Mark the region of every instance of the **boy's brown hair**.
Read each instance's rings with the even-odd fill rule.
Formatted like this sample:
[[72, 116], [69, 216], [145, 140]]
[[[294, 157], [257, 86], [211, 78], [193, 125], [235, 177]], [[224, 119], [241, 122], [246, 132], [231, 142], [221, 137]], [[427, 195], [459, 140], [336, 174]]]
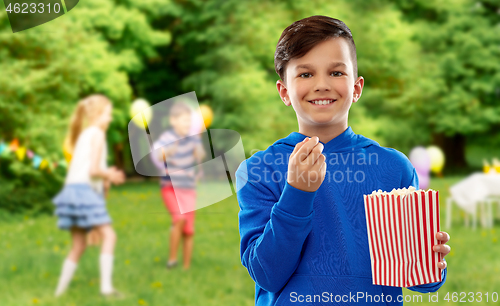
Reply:
[[178, 101], [173, 104], [170, 110], [169, 115], [172, 117], [177, 117], [182, 114], [185, 113], [191, 114], [191, 109], [186, 103], [182, 101]]
[[342, 37], [349, 43], [354, 77], [355, 81], [358, 76], [357, 68], [356, 47], [350, 30], [345, 23], [340, 20], [325, 16], [319, 15], [315, 15], [297, 21], [293, 23], [284, 30], [278, 42], [274, 57], [275, 71], [286, 85], [286, 70], [288, 62], [294, 58], [299, 58], [303, 56], [315, 46], [320, 43], [328, 39], [336, 37]]

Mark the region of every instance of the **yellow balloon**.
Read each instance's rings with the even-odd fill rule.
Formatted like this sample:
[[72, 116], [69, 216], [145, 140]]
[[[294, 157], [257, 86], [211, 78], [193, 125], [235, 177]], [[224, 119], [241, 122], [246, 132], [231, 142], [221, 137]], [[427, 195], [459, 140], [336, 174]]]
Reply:
[[146, 125], [147, 127], [147, 123], [151, 121], [152, 115], [152, 110], [149, 103], [146, 100], [142, 99], [136, 99], [132, 104], [130, 110], [130, 116], [132, 117], [132, 121], [139, 127], [143, 128], [145, 127], [143, 119], [143, 114], [146, 120]]
[[442, 170], [445, 162], [445, 157], [442, 150], [439, 147], [435, 146], [430, 146], [426, 148], [426, 149], [431, 160], [431, 171], [437, 174], [441, 173]]
[[213, 112], [209, 106], [207, 105], [202, 105], [201, 104], [200, 109], [203, 119], [203, 123], [204, 121], [205, 128], [208, 128], [211, 124], [213, 120]]

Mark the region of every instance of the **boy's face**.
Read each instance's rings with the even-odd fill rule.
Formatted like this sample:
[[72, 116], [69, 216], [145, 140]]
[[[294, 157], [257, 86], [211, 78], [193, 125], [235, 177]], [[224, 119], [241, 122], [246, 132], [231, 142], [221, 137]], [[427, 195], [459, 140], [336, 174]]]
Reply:
[[191, 114], [187, 112], [183, 112], [176, 116], [170, 116], [170, 122], [172, 126], [179, 135], [184, 136], [188, 134], [191, 127]]
[[[302, 57], [291, 59], [288, 63], [286, 70], [286, 85], [281, 80], [277, 80], [277, 89], [284, 103], [288, 106], [292, 105], [297, 115], [300, 131], [306, 134], [314, 135], [321, 129], [332, 127], [338, 127], [347, 128], [348, 111], [352, 103], [357, 101], [361, 95], [364, 80], [361, 76], [355, 80], [353, 74], [353, 66], [348, 43], [344, 38], [332, 38], [318, 44]], [[329, 100], [327, 105], [317, 105], [312, 103], [311, 100]]]

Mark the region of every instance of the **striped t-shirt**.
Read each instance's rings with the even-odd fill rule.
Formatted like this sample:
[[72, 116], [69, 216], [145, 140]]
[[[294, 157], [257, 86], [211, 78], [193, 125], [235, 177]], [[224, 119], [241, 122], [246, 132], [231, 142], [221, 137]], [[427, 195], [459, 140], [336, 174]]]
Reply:
[[162, 187], [169, 186], [173, 186], [172, 181], [173, 179], [175, 187], [184, 188], [195, 188], [195, 175], [194, 166], [197, 164], [194, 156], [194, 151], [196, 147], [201, 146], [201, 150], [203, 148], [201, 140], [199, 135], [182, 137], [176, 133], [174, 129], [169, 129], [160, 136], [154, 146], [156, 148], [163, 147], [166, 151], [178, 142], [176, 152], [169, 156], [165, 165], [165, 174], [167, 175], [161, 177], [160, 183]]

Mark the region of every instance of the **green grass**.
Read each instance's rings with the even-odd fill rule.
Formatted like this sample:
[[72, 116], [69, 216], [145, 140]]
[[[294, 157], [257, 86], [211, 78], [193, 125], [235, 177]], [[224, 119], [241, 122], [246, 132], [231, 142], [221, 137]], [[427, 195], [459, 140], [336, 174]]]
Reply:
[[[254, 283], [239, 260], [238, 207], [235, 196], [196, 212], [196, 226], [195, 245], [191, 270], [184, 273], [181, 269], [165, 270], [165, 262], [168, 251], [168, 240], [170, 217], [163, 206], [157, 183], [130, 183], [113, 189], [108, 200], [108, 206], [118, 238], [115, 256], [114, 285], [127, 295], [126, 299], [118, 301], [105, 301], [99, 294], [98, 248], [90, 247], [81, 259], [74, 279], [65, 295], [58, 299], [53, 297], [62, 263], [70, 247], [70, 238], [67, 232], [56, 229], [56, 217], [46, 216], [2, 221], [0, 228], [0, 305], [93, 305], [254, 305]], [[493, 230], [463, 228], [463, 214], [454, 206], [452, 227], [446, 230], [451, 236], [452, 253], [446, 257], [449, 271], [447, 282], [439, 291], [439, 303], [428, 303], [428, 295], [423, 295], [423, 302], [404, 303], [410, 305], [444, 304], [443, 299], [447, 292], [500, 292], [500, 261], [496, 258], [500, 252], [498, 240], [498, 222]], [[449, 177], [431, 180], [431, 187], [440, 191], [440, 200], [443, 205], [448, 193], [448, 187], [464, 177]], [[215, 184], [212, 189], [216, 195], [221, 190]], [[442, 204], [441, 220], [444, 225], [445, 216]], [[420, 294], [404, 289], [404, 294]]]
[[[180, 269], [166, 270], [165, 263], [168, 252], [168, 238], [171, 219], [163, 205], [157, 183], [134, 183], [113, 189], [108, 200], [108, 207], [118, 237], [113, 278], [115, 287], [128, 295], [125, 300], [107, 302], [99, 294], [99, 272], [98, 263], [99, 249], [90, 246], [82, 257], [73, 281], [65, 295], [58, 299], [53, 297], [62, 263], [70, 248], [70, 237], [68, 233], [57, 229], [55, 217], [47, 216], [0, 224], [0, 306], [41, 305], [218, 305], [254, 305], [254, 284], [239, 259], [238, 206], [235, 196], [200, 210], [196, 211], [196, 234], [191, 270], [184, 272]], [[214, 186], [213, 191], [217, 192], [218, 186]]]

